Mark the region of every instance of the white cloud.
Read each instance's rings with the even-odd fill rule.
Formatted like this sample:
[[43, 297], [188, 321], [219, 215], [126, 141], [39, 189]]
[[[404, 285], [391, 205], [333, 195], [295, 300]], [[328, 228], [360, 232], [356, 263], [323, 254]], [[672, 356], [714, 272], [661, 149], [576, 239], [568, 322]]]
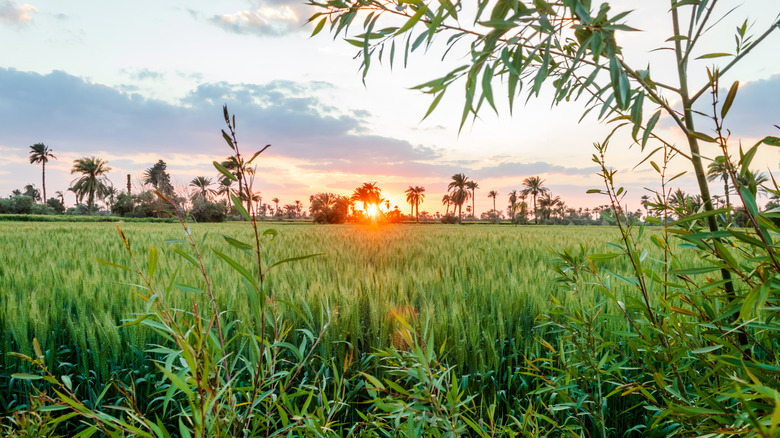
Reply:
[[228, 14], [214, 15], [207, 20], [228, 32], [261, 36], [279, 36], [300, 30], [308, 17], [308, 12], [303, 2], [286, 0], [254, 0], [250, 9]]
[[14, 0], [0, 0], [0, 23], [13, 24], [21, 24], [32, 20], [32, 14], [38, 12], [37, 8], [28, 4], [18, 6]]

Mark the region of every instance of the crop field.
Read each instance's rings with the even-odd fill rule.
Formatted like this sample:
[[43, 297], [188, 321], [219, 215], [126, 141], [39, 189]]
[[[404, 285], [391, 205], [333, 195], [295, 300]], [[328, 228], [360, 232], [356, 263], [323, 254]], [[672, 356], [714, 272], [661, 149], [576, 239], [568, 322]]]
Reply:
[[[459, 227], [439, 225], [401, 226], [319, 226], [275, 224], [279, 236], [265, 239], [266, 264], [285, 258], [315, 253], [323, 255], [277, 266], [267, 277], [266, 290], [282, 303], [278, 308], [293, 320], [298, 319], [285, 303], [289, 303], [320, 326], [330, 319], [331, 325], [320, 347], [322, 357], [337, 357], [346, 340], [363, 354], [390, 345], [396, 321], [390, 310], [405, 311], [408, 319], [416, 311], [416, 321], [433, 335], [437, 345], [443, 345], [449, 362], [469, 372], [497, 371], [505, 359], [539, 346], [534, 340], [537, 317], [551, 308], [551, 294], [564, 301], [571, 298], [556, 290], [551, 263], [555, 256], [550, 249], [590, 247], [596, 252], [606, 252], [605, 243], [618, 237], [614, 229], [607, 227], [524, 227], [481, 225]], [[143, 326], [119, 327], [143, 309], [144, 301], [134, 293], [137, 280], [132, 273], [95, 262], [97, 258], [129, 266], [131, 262], [119, 238], [114, 224], [0, 223], [0, 312], [3, 351], [30, 352], [33, 337], [53, 351], [68, 351], [80, 372], [92, 372], [100, 379], [136, 360], [140, 361], [151, 334]], [[151, 246], [159, 247], [160, 265], [156, 279], [161, 285], [174, 284], [172, 298], [186, 308], [193, 299], [203, 303], [203, 297], [191, 290], [203, 287], [197, 271], [171, 250], [178, 244], [164, 242], [184, 236], [180, 224], [124, 224], [120, 224], [142, 264]], [[251, 258], [225, 244], [222, 234], [249, 241], [249, 226], [238, 223], [191, 225], [194, 236], [204, 239], [204, 252], [220, 306], [241, 321], [249, 321], [246, 291], [239, 276], [208, 249], [218, 249], [251, 266]], [[15, 360], [3, 355], [7, 367]], [[616, 272], [627, 268], [616, 264]]]

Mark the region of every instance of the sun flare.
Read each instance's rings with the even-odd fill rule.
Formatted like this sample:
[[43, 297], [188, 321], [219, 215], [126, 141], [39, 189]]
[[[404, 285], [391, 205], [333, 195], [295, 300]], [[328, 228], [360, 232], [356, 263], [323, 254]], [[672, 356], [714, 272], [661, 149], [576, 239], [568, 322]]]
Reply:
[[369, 204], [366, 209], [365, 212], [367, 216], [372, 217], [372, 218], [376, 216], [378, 212], [378, 210], [377, 206], [373, 204]]

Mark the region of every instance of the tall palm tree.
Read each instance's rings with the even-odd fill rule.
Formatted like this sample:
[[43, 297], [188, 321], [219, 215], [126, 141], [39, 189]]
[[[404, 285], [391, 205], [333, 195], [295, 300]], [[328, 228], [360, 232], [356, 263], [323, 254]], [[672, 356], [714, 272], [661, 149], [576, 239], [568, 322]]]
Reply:
[[280, 200], [276, 197], [272, 199], [272, 203], [273, 201], [275, 205], [275, 210], [274, 212], [277, 216], [279, 213], [279, 204]]
[[354, 202], [362, 202], [363, 210], [366, 211], [369, 205], [373, 205], [378, 208], [382, 201], [381, 191], [377, 186], [377, 182], [367, 182], [355, 189], [350, 199]]
[[708, 165], [707, 172], [707, 180], [712, 182], [721, 178], [724, 184], [724, 190], [726, 201], [726, 206], [730, 216], [731, 205], [730, 207], [729, 190], [729, 182], [730, 178], [729, 171], [729, 166], [724, 156], [718, 156]]
[[442, 205], [446, 205], [447, 209], [446, 210], [445, 216], [449, 214], [449, 208], [451, 204], [451, 198], [448, 194], [444, 194], [442, 198]]
[[474, 216], [475, 218], [476, 216], [475, 201], [476, 196], [475, 195], [475, 190], [480, 187], [479, 186], [477, 182], [473, 180], [470, 180], [466, 182], [466, 188], [472, 191], [471, 195], [472, 203], [472, 212]]
[[95, 197], [102, 198], [107, 194], [107, 187], [106, 183], [110, 182], [105, 175], [111, 170], [107, 161], [94, 157], [84, 157], [74, 161], [70, 174], [80, 173], [82, 176], [72, 181], [71, 188], [81, 200], [84, 194], [87, 194], [89, 214], [92, 215]]
[[406, 197], [407, 202], [411, 205], [414, 214], [416, 210], [416, 222], [419, 222], [419, 204], [424, 200], [425, 194], [425, 188], [421, 186], [409, 186], [405, 192], [407, 196]]
[[29, 160], [31, 164], [36, 164], [40, 163], [42, 166], [42, 179], [43, 201], [44, 204], [47, 199], [46, 195], [45, 174], [45, 166], [49, 159], [56, 159], [56, 158], [49, 147], [42, 143], [37, 143], [30, 146], [30, 153]]
[[193, 200], [199, 199], [208, 200], [210, 194], [214, 194], [216, 190], [209, 188], [213, 185], [213, 181], [209, 178], [204, 176], [197, 176], [190, 182], [189, 186], [196, 188], [198, 190], [192, 195]]
[[492, 190], [488, 192], [488, 197], [493, 199], [493, 209], [494, 213], [498, 213], [496, 211], [496, 204], [495, 206], [497, 195], [498, 197], [498, 193], [496, 190]]
[[450, 198], [454, 206], [458, 206], [458, 223], [462, 223], [462, 209], [463, 203], [465, 203], [471, 195], [466, 186], [466, 183], [470, 180], [463, 173], [459, 173], [452, 176], [452, 180], [448, 185], [448, 190], [450, 193]]
[[524, 179], [523, 184], [525, 188], [523, 191], [524, 194], [529, 195], [530, 194], [533, 198], [535, 223], [538, 224], [538, 219], [537, 196], [547, 193], [550, 190], [543, 186], [544, 180], [539, 176], [527, 177], [529, 178]]
[[510, 206], [510, 214], [513, 224], [515, 220], [516, 208], [517, 210], [518, 191], [514, 189], [509, 193], [509, 197], [508, 199], [510, 203], [509, 208]]

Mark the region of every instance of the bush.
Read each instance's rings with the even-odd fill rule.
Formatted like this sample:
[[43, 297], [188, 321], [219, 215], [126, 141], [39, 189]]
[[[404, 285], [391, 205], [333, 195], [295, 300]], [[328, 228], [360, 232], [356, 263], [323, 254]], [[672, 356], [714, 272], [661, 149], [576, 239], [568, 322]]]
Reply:
[[441, 223], [444, 224], [456, 224], [458, 223], [458, 219], [455, 215], [451, 214], [446, 214], [448, 215], [444, 215], [441, 219]]
[[223, 222], [227, 215], [227, 209], [224, 203], [218, 202], [212, 202], [205, 200], [195, 200], [189, 216], [197, 222]]
[[54, 210], [56, 213], [61, 214], [65, 212], [65, 207], [61, 199], [55, 198], [50, 198], [46, 201], [46, 205]]
[[0, 199], [0, 213], [13, 214], [31, 214], [32, 212], [33, 205], [35, 205], [35, 201], [32, 197], [25, 195], [17, 195], [6, 199]]

